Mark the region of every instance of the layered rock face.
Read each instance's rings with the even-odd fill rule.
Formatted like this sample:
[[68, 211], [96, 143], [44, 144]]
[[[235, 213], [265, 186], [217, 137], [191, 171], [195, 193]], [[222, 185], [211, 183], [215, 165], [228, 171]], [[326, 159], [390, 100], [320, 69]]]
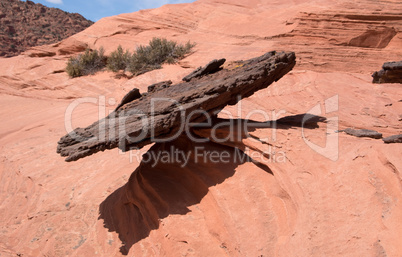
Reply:
[[[399, 256], [401, 252], [402, 218], [401, 142], [402, 94], [399, 83], [373, 84], [371, 74], [387, 62], [402, 60], [401, 37], [400, 1], [330, 1], [200, 0], [191, 4], [167, 5], [157, 9], [105, 18], [83, 31], [56, 44], [37, 47], [16, 57], [0, 59], [0, 118], [3, 122], [0, 131], [0, 254], [6, 256], [311, 256]], [[226, 106], [209, 125], [191, 130], [194, 138], [209, 139], [209, 142], [195, 142], [179, 137], [172, 141], [123, 152], [117, 148], [95, 154], [73, 162], [67, 162], [55, 152], [59, 138], [78, 127], [85, 128], [115, 112], [122, 111], [153, 94], [184, 82], [182, 78], [213, 60], [227, 59], [221, 68], [228, 71], [242, 69], [240, 60], [254, 58], [273, 50], [295, 51], [296, 66], [278, 81], [231, 106]], [[135, 77], [117, 79], [114, 73], [104, 71], [92, 76], [70, 79], [64, 71], [68, 58], [88, 47], [94, 48], [105, 47], [108, 54], [120, 45], [131, 50], [148, 42], [154, 35], [182, 42], [196, 42], [195, 52], [176, 64]], [[339, 132], [347, 128], [378, 131], [384, 140], [353, 136]], [[132, 92], [119, 106], [120, 100], [135, 88], [139, 89]], [[209, 75], [189, 81], [207, 79]], [[178, 155], [177, 160], [166, 157]]]
[[88, 20], [76, 13], [68, 13], [56, 8], [49, 8], [31, 1], [9, 0], [3, 0], [0, 4], [0, 34], [0, 56], [8, 57], [17, 55], [31, 47], [46, 44], [55, 43], [81, 31], [93, 24], [93, 22]]

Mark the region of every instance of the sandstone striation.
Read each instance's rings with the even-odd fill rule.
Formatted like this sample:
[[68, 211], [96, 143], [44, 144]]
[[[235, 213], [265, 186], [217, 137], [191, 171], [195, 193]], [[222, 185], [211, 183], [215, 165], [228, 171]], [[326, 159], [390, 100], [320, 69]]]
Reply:
[[[200, 122], [212, 116], [216, 116], [225, 106], [235, 104], [243, 98], [249, 97], [259, 90], [267, 87], [274, 82], [278, 80], [292, 69], [296, 62], [295, 54], [291, 52], [278, 52], [273, 51], [244, 62], [242, 66], [236, 69], [224, 70], [202, 77], [195, 77], [190, 81], [163, 88], [157, 91], [153, 91], [139, 98], [128, 96], [133, 101], [124, 101], [122, 106], [105, 118], [84, 129], [78, 128], [61, 138], [58, 143], [57, 152], [66, 157], [66, 161], [74, 161], [97, 152], [118, 147], [125, 152], [135, 147], [139, 149], [155, 140], [170, 137], [178, 133], [185, 123]], [[134, 89], [138, 97], [140, 93]], [[194, 110], [203, 110], [195, 113]]]
[[379, 71], [374, 72], [372, 76], [373, 78], [373, 83], [402, 83], [402, 61], [397, 61], [399, 62], [387, 62], [383, 65], [381, 70]]

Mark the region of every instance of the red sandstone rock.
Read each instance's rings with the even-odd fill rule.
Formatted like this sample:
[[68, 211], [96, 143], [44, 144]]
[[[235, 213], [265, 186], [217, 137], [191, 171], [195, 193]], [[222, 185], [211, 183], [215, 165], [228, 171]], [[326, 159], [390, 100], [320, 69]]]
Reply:
[[[109, 53], [120, 44], [129, 49], [147, 42], [156, 35], [183, 42], [196, 41], [195, 53], [174, 65], [166, 65], [161, 69], [130, 79], [115, 79], [113, 73], [102, 72], [93, 76], [70, 79], [64, 70], [68, 56], [58, 55], [58, 47], [48, 46], [57, 55], [32, 58], [25, 55], [0, 60], [0, 120], [0, 252], [2, 256], [122, 256], [120, 248], [130, 256], [382, 256], [399, 256], [402, 251], [400, 240], [402, 233], [401, 144], [386, 144], [381, 140], [358, 138], [334, 131], [350, 127], [375, 130], [387, 137], [401, 134], [402, 95], [399, 84], [371, 84], [371, 74], [388, 61], [402, 60], [401, 37], [400, 1], [324, 1], [200, 0], [191, 4], [173, 5], [103, 19], [72, 38], [93, 48], [104, 46]], [[178, 165], [140, 166], [141, 157], [149, 148], [122, 154], [117, 149], [97, 154], [72, 163], [65, 162], [54, 150], [61, 135], [67, 133], [64, 121], [67, 108], [78, 97], [90, 97], [91, 103], [80, 104], [72, 113], [72, 127], [86, 127], [113, 111], [125, 94], [135, 87], [146, 93], [148, 85], [167, 80], [177, 83], [194, 69], [213, 59], [227, 58], [228, 68], [236, 66], [235, 60], [253, 58], [272, 49], [294, 50], [298, 59], [294, 69], [279, 81], [232, 106], [224, 109], [219, 118], [245, 119], [262, 122], [263, 126], [249, 130], [250, 136], [232, 143], [262, 165], [247, 159], [231, 165], [190, 163], [185, 171]], [[397, 33], [385, 48], [367, 48], [347, 45], [350, 40], [372, 29], [379, 30], [385, 26], [394, 28]], [[292, 126], [278, 125], [275, 131], [265, 121], [310, 112], [314, 106], [326, 120], [313, 129], [303, 129], [294, 122]], [[331, 136], [339, 136], [338, 159], [333, 161], [309, 147], [314, 144], [323, 149]], [[338, 107], [326, 110], [326, 100], [338, 95]], [[208, 144], [206, 149], [212, 151], [232, 148], [218, 144]], [[254, 110], [263, 110], [269, 117], [258, 113], [248, 116]], [[176, 143], [184, 150], [195, 147]], [[170, 149], [168, 144], [152, 150]], [[133, 202], [142, 208], [135, 209]], [[217, 131], [225, 135], [225, 129]], [[149, 221], [145, 226], [141, 220]]]

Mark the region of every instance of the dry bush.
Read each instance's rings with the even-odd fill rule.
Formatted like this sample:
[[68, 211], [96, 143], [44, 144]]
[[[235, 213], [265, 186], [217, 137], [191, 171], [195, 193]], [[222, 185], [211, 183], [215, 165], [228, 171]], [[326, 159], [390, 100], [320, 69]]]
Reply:
[[106, 58], [104, 54], [104, 50], [102, 47], [98, 50], [93, 50], [87, 49], [84, 53], [79, 55], [75, 57], [70, 58], [67, 64], [66, 71], [72, 78], [86, 75], [93, 74], [105, 67], [106, 62]]
[[111, 71], [116, 72], [123, 70], [129, 71], [134, 75], [139, 75], [152, 70], [161, 68], [162, 63], [167, 63], [172, 64], [183, 58], [191, 52], [192, 48], [197, 44], [188, 42], [185, 44], [178, 44], [177, 42], [159, 38], [153, 38], [147, 46], [140, 45], [132, 55], [128, 50], [124, 51], [120, 45], [109, 57], [105, 57], [103, 48], [96, 50], [87, 49], [84, 53], [69, 59], [66, 69], [66, 71], [72, 78], [92, 74], [100, 70], [106, 66]]
[[159, 69], [163, 63], [168, 63], [172, 64], [177, 62], [177, 60], [181, 59], [191, 52], [191, 50], [196, 44], [188, 42], [184, 45], [178, 43], [174, 41], [170, 41], [166, 39], [154, 38], [150, 41], [148, 46], [139, 46], [136, 50], [132, 55], [126, 69], [135, 75], [138, 75], [155, 69]]
[[113, 52], [111, 54], [108, 58], [107, 61], [107, 68], [112, 71], [114, 72], [118, 72], [120, 70], [125, 70], [130, 60], [131, 54], [128, 50], [124, 51], [120, 44], [117, 49]]

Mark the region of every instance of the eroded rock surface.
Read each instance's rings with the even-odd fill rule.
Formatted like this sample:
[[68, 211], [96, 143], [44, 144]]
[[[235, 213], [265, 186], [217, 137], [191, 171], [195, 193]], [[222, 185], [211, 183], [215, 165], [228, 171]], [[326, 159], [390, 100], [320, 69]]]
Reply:
[[205, 75], [214, 73], [222, 69], [221, 66], [225, 63], [226, 59], [221, 59], [217, 60], [215, 59], [208, 63], [206, 66], [197, 68], [197, 69], [182, 79], [187, 82], [188, 82], [195, 78], [204, 76]]
[[127, 103], [128, 103], [137, 99], [141, 98], [141, 94], [138, 88], [133, 88], [135, 89], [130, 90], [123, 98], [118, 106], [117, 106], [115, 110], [117, 110]]
[[278, 80], [292, 69], [296, 62], [294, 52], [269, 52], [264, 55], [245, 61], [241, 67], [231, 70], [222, 70], [210, 75], [205, 75], [200, 78], [194, 78], [189, 82], [181, 83], [147, 94], [136, 100], [129, 102], [105, 118], [84, 129], [78, 128], [60, 139], [58, 143], [57, 152], [66, 157], [66, 161], [73, 161], [103, 150], [118, 147], [124, 151], [134, 147], [140, 148], [155, 141], [155, 139], [161, 139], [173, 136], [182, 130], [184, 123], [200, 122], [211, 116], [216, 116], [226, 105], [234, 105], [243, 98], [251, 96], [254, 92], [267, 87], [272, 83]]
[[170, 80], [166, 81], [164, 81], [150, 85], [149, 87], [148, 85], [148, 93], [154, 92], [162, 89], [165, 88], [169, 87], [172, 83], [172, 81]]

